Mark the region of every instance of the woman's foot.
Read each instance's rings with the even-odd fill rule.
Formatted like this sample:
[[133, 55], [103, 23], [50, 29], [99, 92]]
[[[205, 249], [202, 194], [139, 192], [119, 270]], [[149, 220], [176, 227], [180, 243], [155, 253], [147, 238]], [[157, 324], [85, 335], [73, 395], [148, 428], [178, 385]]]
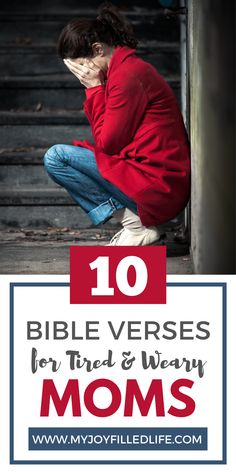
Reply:
[[162, 237], [157, 227], [153, 226], [149, 227], [145, 227], [142, 223], [138, 215], [129, 209], [127, 208], [118, 209], [115, 215], [116, 219], [120, 222], [123, 227], [119, 232], [115, 234], [108, 245], [109, 246], [146, 246], [158, 244]]
[[146, 228], [142, 231], [137, 232], [131, 231], [126, 228], [121, 229], [118, 233], [115, 234], [108, 245], [109, 246], [147, 246], [158, 244], [161, 240], [161, 236], [157, 228], [154, 227], [150, 228]]

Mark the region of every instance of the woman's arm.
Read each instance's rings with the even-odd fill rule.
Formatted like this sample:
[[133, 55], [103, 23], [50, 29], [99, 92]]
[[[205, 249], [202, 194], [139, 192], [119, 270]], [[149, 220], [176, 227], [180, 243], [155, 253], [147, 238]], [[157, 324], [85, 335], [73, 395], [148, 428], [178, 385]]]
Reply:
[[69, 69], [86, 87], [86, 100], [84, 104], [84, 111], [90, 122], [95, 142], [95, 146], [105, 153], [112, 155], [119, 153], [121, 149], [131, 142], [136, 131], [139, 125], [148, 102], [146, 94], [142, 83], [137, 76], [127, 73], [124, 69], [112, 77], [112, 85], [107, 84], [108, 90], [108, 97], [105, 104], [105, 96], [104, 77], [103, 72], [92, 61], [84, 60], [83, 64], [72, 60], [63, 60]]
[[138, 77], [131, 76], [127, 74], [121, 79], [121, 75], [117, 75], [117, 80], [112, 79], [113, 83], [108, 90], [108, 97], [105, 104], [105, 86], [99, 86], [87, 89], [86, 92], [87, 99], [84, 105], [84, 110], [91, 124], [96, 147], [100, 149], [104, 153], [112, 155], [119, 153], [121, 149], [131, 142], [143, 116], [148, 100], [142, 84]]

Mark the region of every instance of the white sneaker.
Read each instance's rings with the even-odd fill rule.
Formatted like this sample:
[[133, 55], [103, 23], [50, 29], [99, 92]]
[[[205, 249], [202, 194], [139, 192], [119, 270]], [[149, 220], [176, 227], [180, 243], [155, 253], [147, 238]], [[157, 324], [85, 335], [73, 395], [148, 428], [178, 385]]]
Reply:
[[116, 245], [119, 246], [146, 246], [153, 245], [157, 244], [160, 240], [161, 236], [157, 228], [153, 227], [154, 228], [147, 228], [143, 231], [137, 232], [135, 231], [131, 231], [126, 228], [121, 229], [120, 231], [113, 236], [108, 246]]

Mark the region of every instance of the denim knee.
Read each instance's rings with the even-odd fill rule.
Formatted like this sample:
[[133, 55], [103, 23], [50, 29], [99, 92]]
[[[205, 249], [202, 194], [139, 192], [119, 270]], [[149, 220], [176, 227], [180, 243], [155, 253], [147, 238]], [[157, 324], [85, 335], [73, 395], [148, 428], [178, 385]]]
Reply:
[[56, 144], [49, 148], [45, 154], [43, 159], [44, 161], [44, 165], [48, 173], [54, 173], [52, 172], [58, 168], [63, 167], [64, 167], [65, 164], [62, 159], [62, 145], [58, 144]]

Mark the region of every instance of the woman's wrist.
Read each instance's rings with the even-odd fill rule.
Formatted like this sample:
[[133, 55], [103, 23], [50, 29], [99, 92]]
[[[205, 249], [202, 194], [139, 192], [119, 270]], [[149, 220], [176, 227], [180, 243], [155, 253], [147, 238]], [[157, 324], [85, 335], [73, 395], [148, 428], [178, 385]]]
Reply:
[[95, 81], [91, 81], [85, 84], [86, 89], [87, 88], [91, 88], [96, 87], [100, 85], [103, 85], [101, 81], [99, 80], [93, 80]]

